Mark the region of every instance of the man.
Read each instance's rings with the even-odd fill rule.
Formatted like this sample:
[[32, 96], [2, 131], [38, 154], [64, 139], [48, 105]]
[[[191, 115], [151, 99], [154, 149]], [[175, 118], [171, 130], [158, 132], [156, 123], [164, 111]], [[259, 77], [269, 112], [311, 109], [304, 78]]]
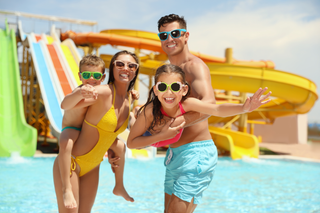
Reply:
[[[165, 162], [170, 162], [166, 165], [165, 196], [165, 213], [174, 212], [193, 212], [198, 204], [201, 202], [202, 193], [209, 185], [212, 179], [215, 166], [217, 162], [217, 150], [212, 141], [211, 148], [201, 147], [202, 150], [212, 150], [205, 153], [199, 153], [193, 147], [197, 146], [200, 147], [203, 141], [212, 140], [208, 128], [208, 115], [193, 112], [189, 112], [181, 116], [176, 118], [172, 126], [176, 126], [184, 121], [186, 122], [184, 131], [179, 141], [170, 145]], [[159, 37], [161, 41], [162, 48], [169, 58], [170, 63], [181, 67], [186, 75], [186, 79], [191, 88], [190, 95], [203, 101], [211, 103], [215, 103], [214, 91], [211, 85], [211, 78], [209, 69], [203, 61], [190, 53], [188, 47], [189, 33], [184, 18], [174, 14], [170, 14], [161, 18], [158, 22]], [[195, 165], [190, 165], [188, 158], [194, 158], [195, 155], [200, 156]], [[175, 172], [176, 167], [173, 165], [177, 163], [184, 167], [183, 171], [179, 170], [179, 174]], [[186, 148], [193, 153], [186, 158]], [[178, 147], [185, 150], [182, 152], [173, 151]], [[201, 171], [201, 164], [206, 165], [205, 171]], [[194, 168], [197, 172], [190, 174], [190, 170], [194, 170], [190, 166]]]

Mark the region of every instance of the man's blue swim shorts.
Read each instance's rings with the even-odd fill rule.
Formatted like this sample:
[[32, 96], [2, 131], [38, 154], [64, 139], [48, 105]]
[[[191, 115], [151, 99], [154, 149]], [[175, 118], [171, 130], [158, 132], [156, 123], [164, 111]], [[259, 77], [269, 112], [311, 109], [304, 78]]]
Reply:
[[200, 204], [201, 202], [203, 191], [208, 188], [208, 187], [211, 182], [214, 175], [214, 171], [217, 164], [218, 156], [216, 147], [213, 140], [203, 140], [205, 141], [194, 142], [186, 144], [176, 148], [168, 148], [164, 162], [166, 167], [165, 184], [164, 182], [165, 193], [171, 195], [173, 194], [183, 200], [190, 203], [194, 197], [194, 204]]

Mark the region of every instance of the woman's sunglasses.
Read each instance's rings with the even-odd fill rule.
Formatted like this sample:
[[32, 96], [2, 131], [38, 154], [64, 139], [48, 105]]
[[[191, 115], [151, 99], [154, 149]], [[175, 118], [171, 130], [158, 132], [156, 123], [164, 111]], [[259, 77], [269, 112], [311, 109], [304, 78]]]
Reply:
[[172, 38], [177, 38], [181, 37], [181, 30], [182, 32], [186, 32], [186, 30], [184, 29], [175, 29], [175, 30], [164, 32], [163, 32], [158, 33], [158, 35], [161, 41], [164, 41], [168, 39], [168, 36], [170, 33]]
[[157, 90], [160, 92], [165, 92], [169, 86], [170, 88], [173, 92], [179, 92], [184, 84], [183, 84], [179, 82], [175, 82], [171, 84], [167, 84], [163, 82], [158, 82], [156, 85]]
[[100, 80], [102, 78], [103, 74], [99, 72], [84, 71], [82, 72], [81, 73], [82, 78], [86, 80], [90, 78], [92, 75], [95, 80]]
[[122, 69], [126, 66], [124, 65], [127, 64], [127, 68], [128, 67], [130, 71], [134, 72], [138, 69], [139, 65], [139, 64], [131, 62], [126, 63], [120, 60], [115, 60], [114, 63], [116, 67], [116, 68], [121, 69]]

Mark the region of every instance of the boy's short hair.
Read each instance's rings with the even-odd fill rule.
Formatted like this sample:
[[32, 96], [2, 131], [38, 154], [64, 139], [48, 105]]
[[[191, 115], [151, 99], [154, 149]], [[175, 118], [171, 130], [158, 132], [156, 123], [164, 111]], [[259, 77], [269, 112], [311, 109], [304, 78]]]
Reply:
[[88, 65], [101, 67], [102, 70], [101, 70], [104, 75], [105, 71], [105, 62], [99, 57], [98, 56], [89, 54], [89, 55], [83, 57], [79, 64], [79, 70], [81, 73], [81, 69], [82, 65]]
[[171, 15], [167, 15], [160, 18], [158, 22], [158, 31], [160, 31], [160, 27], [164, 25], [165, 24], [174, 22], [178, 22], [181, 29], [186, 29], [187, 31], [187, 26], [186, 21], [183, 16], [179, 17], [181, 16], [174, 14], [169, 14]]

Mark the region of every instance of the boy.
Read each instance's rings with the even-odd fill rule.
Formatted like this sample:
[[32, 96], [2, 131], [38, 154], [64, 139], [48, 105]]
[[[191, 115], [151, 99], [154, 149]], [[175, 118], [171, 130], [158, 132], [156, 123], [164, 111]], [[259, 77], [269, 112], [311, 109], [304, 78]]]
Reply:
[[[99, 85], [105, 78], [105, 64], [103, 60], [97, 56], [93, 55], [84, 56], [80, 62], [79, 69], [79, 77], [83, 84], [78, 87], [70, 94], [65, 97], [61, 104], [61, 108], [66, 110], [65, 111], [62, 123], [62, 130], [59, 142], [59, 160], [58, 162], [61, 175], [62, 187], [64, 204], [66, 208], [76, 208], [77, 204], [72, 191], [72, 187], [70, 181], [70, 168], [72, 168], [71, 161], [71, 156], [73, 145], [79, 136], [84, 118], [87, 111], [87, 107], [83, 108], [72, 108], [79, 103], [79, 93], [75, 92], [80, 90], [80, 92], [82, 99], [93, 97], [89, 95], [84, 91], [93, 91], [94, 98], [98, 98], [94, 86]], [[117, 193], [120, 191], [126, 192], [123, 185], [122, 177], [118, 177], [115, 175], [116, 180], [118, 180], [113, 191], [114, 194], [123, 196], [127, 200], [133, 202], [133, 199], [126, 193]], [[110, 147], [114, 152], [116, 156], [124, 157], [125, 147], [122, 142], [118, 141]]]

